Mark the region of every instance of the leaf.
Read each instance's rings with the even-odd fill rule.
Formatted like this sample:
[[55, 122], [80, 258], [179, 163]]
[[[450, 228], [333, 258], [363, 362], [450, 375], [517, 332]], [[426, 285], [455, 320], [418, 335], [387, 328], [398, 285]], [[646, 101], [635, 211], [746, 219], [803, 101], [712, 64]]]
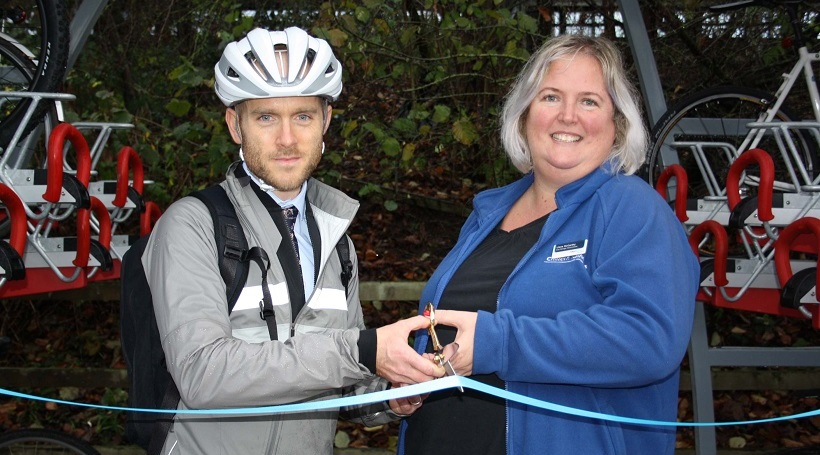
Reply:
[[533, 17], [521, 12], [516, 15], [520, 29], [528, 33], [536, 33], [538, 26], [537, 21]]
[[0, 404], [0, 414], [4, 414], [5, 415], [10, 413], [16, 410], [18, 406], [18, 403], [9, 401], [11, 402]]
[[815, 427], [819, 429], [820, 429], [820, 416], [812, 416], [808, 418], [808, 421]]
[[58, 392], [60, 399], [69, 401], [76, 400], [80, 396], [80, 392], [79, 388], [75, 387], [60, 387]]
[[369, 21], [371, 17], [370, 11], [366, 8], [361, 6], [356, 8], [354, 14], [357, 21], [365, 23]]
[[417, 35], [418, 31], [417, 27], [413, 26], [410, 26], [403, 29], [399, 39], [400, 43], [404, 46], [407, 46], [414, 41]]
[[349, 36], [345, 31], [335, 28], [327, 31], [327, 39], [332, 46], [338, 48], [343, 47], [348, 43]]
[[129, 112], [127, 110], [118, 108], [114, 108], [111, 113], [112, 117], [112, 121], [118, 123], [133, 123], [133, 115]]
[[381, 187], [375, 184], [371, 183], [367, 183], [359, 189], [358, 194], [361, 198], [371, 193], [375, 193], [379, 194], [382, 192]]
[[191, 107], [191, 103], [185, 100], [181, 100], [174, 98], [165, 105], [166, 110], [167, 110], [175, 116], [180, 117], [185, 116], [189, 111]]
[[401, 160], [406, 162], [412, 160], [415, 154], [416, 146], [414, 143], [406, 143], [402, 150], [402, 155]]
[[452, 127], [453, 137], [460, 143], [464, 145], [471, 145], [478, 139], [479, 135], [475, 126], [468, 118], [462, 118], [455, 122]]
[[458, 27], [463, 28], [471, 28], [472, 24], [472, 22], [468, 19], [462, 16], [458, 16], [460, 17], [457, 17], [455, 22]]
[[341, 448], [343, 449], [349, 447], [351, 439], [349, 435], [345, 431], [337, 431], [334, 440], [334, 446], [337, 448]]
[[375, 124], [371, 122], [366, 122], [361, 126], [366, 130], [372, 133], [377, 141], [379, 141], [383, 139], [385, 135], [384, 131], [379, 127]]
[[401, 153], [401, 146], [398, 141], [394, 138], [387, 138], [382, 144], [382, 149], [387, 156], [391, 157], [395, 157]]
[[434, 110], [432, 118], [433, 122], [438, 123], [444, 123], [448, 121], [450, 116], [451, 111], [450, 108], [444, 105], [435, 105]]
[[396, 201], [394, 200], [386, 200], [384, 203], [384, 208], [390, 212], [392, 212], [398, 209], [398, 205]]
[[380, 31], [381, 33], [386, 34], [390, 33], [390, 27], [388, 23], [384, 20], [380, 18], [378, 18], [374, 20], [374, 27]]
[[114, 96], [114, 92], [107, 90], [100, 90], [95, 92], [95, 97], [102, 100], [104, 99], [108, 99]]
[[414, 120], [424, 120], [430, 117], [430, 112], [424, 109], [419, 109], [421, 108], [414, 107], [408, 114], [407, 118]]
[[358, 121], [354, 119], [344, 124], [341, 134], [341, 137], [346, 138], [348, 138], [353, 131], [358, 127]]
[[415, 135], [417, 131], [415, 122], [407, 118], [398, 118], [393, 122], [392, 127], [403, 136], [411, 137]]
[[326, 153], [323, 158], [323, 159], [327, 160], [333, 164], [336, 165], [340, 164], [343, 160], [342, 155], [337, 152], [329, 152], [331, 153]]

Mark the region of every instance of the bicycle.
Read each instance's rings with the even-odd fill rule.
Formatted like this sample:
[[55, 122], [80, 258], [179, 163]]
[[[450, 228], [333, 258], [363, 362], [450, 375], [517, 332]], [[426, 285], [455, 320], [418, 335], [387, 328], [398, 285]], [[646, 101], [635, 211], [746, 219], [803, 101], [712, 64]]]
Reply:
[[0, 455], [35, 455], [39, 454], [60, 455], [100, 455], [99, 451], [85, 441], [65, 433], [54, 430], [44, 429], [26, 429], [14, 430], [0, 434]]
[[[13, 430], [0, 433], [0, 455], [35, 455], [39, 454], [60, 455], [101, 455], [96, 449], [85, 441], [73, 436], [59, 431], [42, 428], [26, 429]], [[0, 336], [0, 355], [5, 355], [11, 342], [8, 337]]]
[[[754, 6], [786, 10], [799, 57], [773, 96], [761, 90], [734, 86], [723, 86], [706, 89], [687, 96], [667, 110], [652, 129], [645, 170], [648, 182], [654, 186], [659, 176], [668, 165], [678, 163], [685, 169], [689, 178], [689, 194], [691, 198], [725, 197], [725, 179], [732, 162], [744, 151], [755, 148], [765, 149], [773, 158], [776, 172], [775, 189], [782, 192], [799, 192], [817, 185], [820, 160], [817, 149], [820, 142], [820, 97], [811, 64], [820, 61], [820, 53], [809, 52], [802, 33], [797, 1], [747, 0], [710, 7], [711, 11], [720, 12]], [[814, 119], [810, 121], [800, 119], [784, 107], [784, 102], [802, 74], [807, 86]], [[756, 185], [755, 179], [745, 179], [745, 190]]]
[[[62, 84], [67, 65], [69, 41], [69, 27], [65, 0], [14, 0], [0, 8], [0, 80], [0, 91], [54, 92]], [[31, 132], [50, 109], [53, 113], [54, 104], [47, 102], [39, 103], [30, 118], [23, 124], [32, 99], [0, 96], [0, 148], [5, 148], [22, 125], [21, 137]]]

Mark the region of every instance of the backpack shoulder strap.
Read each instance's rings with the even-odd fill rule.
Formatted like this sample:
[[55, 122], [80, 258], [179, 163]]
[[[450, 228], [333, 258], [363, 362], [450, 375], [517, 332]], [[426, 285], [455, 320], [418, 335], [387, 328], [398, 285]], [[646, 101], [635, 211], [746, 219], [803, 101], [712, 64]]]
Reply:
[[260, 303], [260, 315], [267, 323], [271, 339], [278, 339], [275, 319], [273, 313], [272, 299], [267, 284], [267, 273], [270, 263], [267, 253], [259, 246], [248, 249], [248, 243], [234, 207], [222, 186], [215, 185], [190, 194], [202, 201], [208, 208], [213, 218], [216, 246], [219, 253], [219, 265], [220, 273], [226, 285], [226, 295], [228, 303], [228, 313], [230, 314], [243, 289], [249, 273], [249, 261], [256, 262], [262, 271], [261, 286], [264, 299]]
[[231, 312], [243, 288], [248, 276], [249, 265], [246, 257], [248, 249], [248, 244], [234, 207], [223, 187], [216, 185], [194, 192], [191, 195], [202, 201], [208, 208], [213, 220], [216, 245], [219, 256], [219, 265], [220, 273], [226, 285], [226, 293], [228, 304], [228, 312]]
[[336, 248], [342, 266], [341, 279], [345, 289], [345, 294], [347, 297], [349, 293], [348, 288], [349, 282], [352, 277], [353, 268], [353, 264], [350, 258], [350, 251], [348, 237], [345, 233], [337, 243]]

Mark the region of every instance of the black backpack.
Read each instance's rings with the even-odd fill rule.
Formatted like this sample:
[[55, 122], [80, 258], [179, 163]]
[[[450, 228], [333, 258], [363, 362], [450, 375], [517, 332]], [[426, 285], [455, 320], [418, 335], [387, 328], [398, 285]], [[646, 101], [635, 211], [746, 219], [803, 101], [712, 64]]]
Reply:
[[[132, 244], [122, 258], [120, 315], [121, 341], [129, 379], [128, 407], [146, 409], [170, 409], [169, 413], [126, 411], [125, 435], [128, 440], [147, 450], [149, 455], [159, 454], [173, 420], [179, 399], [179, 393], [167, 369], [155, 318], [150, 290], [141, 261], [149, 236], [145, 235]], [[219, 268], [225, 284], [229, 315], [243, 288], [248, 275], [250, 260], [257, 262], [262, 269], [264, 282], [268, 265], [267, 256], [262, 248], [256, 247], [249, 250], [245, 236], [237, 217], [234, 206], [221, 186], [216, 185], [190, 194], [201, 200], [208, 208], [213, 219], [217, 250], [221, 252]], [[336, 247], [342, 266], [341, 279], [347, 293], [353, 267], [346, 235], [343, 235]], [[270, 304], [270, 297], [266, 286], [262, 286], [267, 308]], [[275, 329], [275, 321], [271, 318], [266, 322]], [[275, 339], [275, 332], [270, 333]]]

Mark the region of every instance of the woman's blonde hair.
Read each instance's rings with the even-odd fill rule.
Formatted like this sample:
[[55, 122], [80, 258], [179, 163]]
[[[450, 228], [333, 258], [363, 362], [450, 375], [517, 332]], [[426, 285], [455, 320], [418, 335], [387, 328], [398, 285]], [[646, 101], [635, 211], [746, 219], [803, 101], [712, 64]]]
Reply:
[[608, 92], [614, 106], [614, 119], [616, 130], [616, 136], [609, 158], [614, 172], [622, 171], [627, 174], [635, 173], [644, 161], [647, 142], [647, 132], [642, 119], [638, 92], [627, 76], [621, 54], [612, 41], [603, 37], [593, 37], [578, 35], [564, 35], [547, 40], [528, 61], [517, 78], [506, 98], [501, 115], [501, 138], [505, 151], [517, 169], [524, 173], [529, 172], [533, 167], [531, 154], [524, 131], [524, 126], [530, 105], [536, 96], [543, 78], [549, 70], [551, 64], [558, 59], [582, 53], [596, 58], [601, 66]]

